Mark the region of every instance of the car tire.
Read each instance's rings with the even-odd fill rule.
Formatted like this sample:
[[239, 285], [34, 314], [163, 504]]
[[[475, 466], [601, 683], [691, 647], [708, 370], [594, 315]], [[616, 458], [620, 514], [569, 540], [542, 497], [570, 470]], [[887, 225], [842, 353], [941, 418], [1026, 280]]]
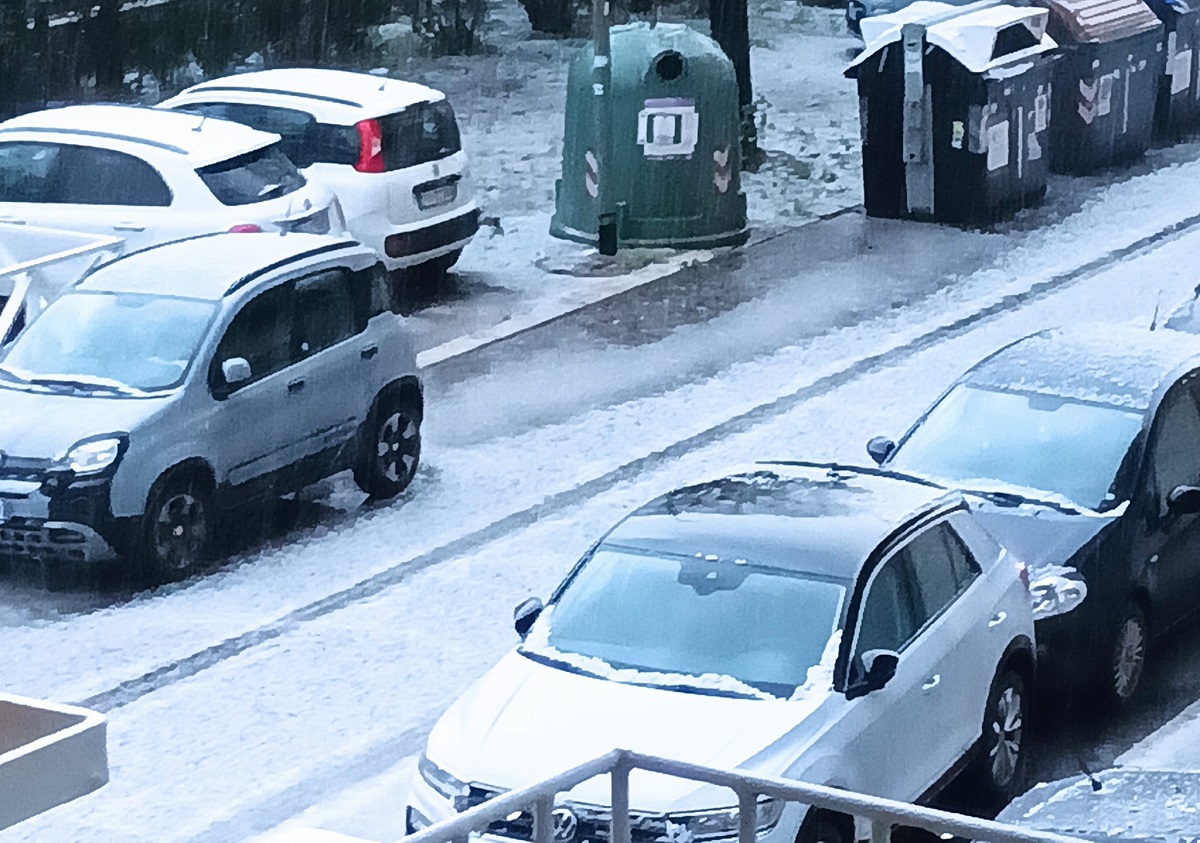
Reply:
[[186, 471], [166, 475], [156, 483], [149, 496], [143, 519], [139, 552], [144, 579], [150, 586], [183, 580], [194, 572], [210, 555], [213, 544], [213, 497], [209, 485], [194, 472]]
[[806, 815], [797, 836], [797, 843], [854, 843], [854, 822], [850, 817], [823, 809], [812, 808]]
[[1105, 661], [1102, 668], [1101, 691], [1110, 708], [1120, 708], [1128, 705], [1138, 692], [1145, 669], [1150, 641], [1150, 629], [1145, 612], [1135, 603], [1130, 603], [1109, 635]]
[[984, 715], [978, 752], [969, 769], [971, 779], [976, 788], [988, 796], [1006, 802], [1018, 793], [1022, 784], [1025, 756], [1024, 738], [1030, 707], [1030, 696], [1025, 676], [1006, 666], [999, 670], [993, 680], [989, 693]]
[[362, 429], [358, 454], [353, 471], [355, 482], [363, 492], [376, 499], [386, 499], [398, 495], [409, 486], [418, 468], [421, 448], [420, 429], [422, 418], [419, 403], [390, 391], [380, 396], [374, 404]]

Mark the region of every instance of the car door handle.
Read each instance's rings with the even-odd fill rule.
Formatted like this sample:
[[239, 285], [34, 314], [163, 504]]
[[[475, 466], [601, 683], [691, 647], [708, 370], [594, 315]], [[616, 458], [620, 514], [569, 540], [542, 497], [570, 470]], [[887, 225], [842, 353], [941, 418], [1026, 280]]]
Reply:
[[930, 677], [922, 686], [922, 690], [928, 691], [937, 687], [940, 683], [940, 674], [937, 674]]
[[360, 352], [360, 358], [363, 360], [370, 360], [376, 356], [378, 352], [378, 346], [374, 345], [362, 349]]
[[112, 226], [113, 230], [118, 231], [143, 232], [147, 226], [143, 225], [139, 225], [132, 223], [119, 223]]
[[298, 379], [287, 384], [287, 390], [289, 394], [295, 394], [301, 392], [305, 387], [306, 382], [302, 379]]
[[1004, 622], [1007, 617], [1007, 613], [1003, 611], [999, 611], [988, 621], [988, 625], [990, 628], [998, 626]]

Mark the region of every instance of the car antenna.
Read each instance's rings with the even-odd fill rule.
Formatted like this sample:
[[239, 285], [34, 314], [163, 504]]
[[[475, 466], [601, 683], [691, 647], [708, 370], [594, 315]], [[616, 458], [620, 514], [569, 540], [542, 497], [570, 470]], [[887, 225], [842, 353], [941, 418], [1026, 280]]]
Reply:
[[1088, 779], [1094, 792], [1097, 792], [1101, 790], [1103, 786], [1099, 779], [1092, 774], [1083, 758], [1081, 757], [1076, 759], [1081, 770]]
[[194, 132], [198, 132], [202, 131], [202, 128], [209, 115], [205, 114], [200, 116], [202, 117], [199, 122], [193, 129]]
[[1155, 309], [1154, 310], [1149, 328], [1150, 331], [1154, 331], [1157, 327], [1161, 304], [1163, 290], [1161, 288], [1156, 299]]

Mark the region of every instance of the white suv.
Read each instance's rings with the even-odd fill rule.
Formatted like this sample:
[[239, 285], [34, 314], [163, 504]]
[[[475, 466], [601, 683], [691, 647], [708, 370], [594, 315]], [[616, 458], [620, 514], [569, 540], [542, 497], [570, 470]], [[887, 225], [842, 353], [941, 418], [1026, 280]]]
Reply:
[[280, 149], [279, 137], [234, 123], [134, 106], [86, 105], [32, 112], [0, 123], [0, 220], [123, 237], [127, 251], [183, 237], [219, 231], [278, 231], [320, 234], [345, 232], [344, 217], [330, 188], [307, 181]]
[[419, 265], [440, 272], [451, 267], [478, 228], [479, 214], [454, 113], [442, 92], [417, 84], [365, 74], [323, 69], [275, 69], [210, 80], [187, 89], [159, 106], [242, 122], [283, 136], [284, 150], [306, 175], [331, 187], [342, 202], [351, 234], [379, 252], [389, 270]]
[[[543, 608], [536, 598], [517, 607], [516, 626], [524, 641], [451, 706], [432, 730], [414, 780], [407, 819], [410, 832], [617, 748], [722, 768], [797, 779], [910, 802], [931, 794], [968, 763], [984, 790], [1010, 795], [1020, 783], [1025, 717], [1034, 667], [1033, 621], [1021, 567], [976, 523], [967, 500], [958, 494], [867, 469], [765, 464], [755, 470], [671, 492], [637, 510], [605, 535], [574, 568]], [[630, 795], [635, 841], [737, 840], [736, 795], [724, 788], [655, 776], [634, 779]], [[851, 818], [810, 812], [802, 805], [768, 800], [759, 806], [759, 840], [775, 843], [854, 843]], [[608, 785], [606, 777], [583, 783], [566, 795], [555, 843], [607, 839]], [[528, 812], [511, 815], [489, 828], [495, 837], [530, 840], [532, 821]]]

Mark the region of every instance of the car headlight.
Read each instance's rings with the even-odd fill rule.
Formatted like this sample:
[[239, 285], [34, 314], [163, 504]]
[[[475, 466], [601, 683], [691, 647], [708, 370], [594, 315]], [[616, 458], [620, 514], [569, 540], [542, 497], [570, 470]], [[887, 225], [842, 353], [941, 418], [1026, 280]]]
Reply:
[[125, 448], [126, 441], [124, 437], [114, 435], [82, 441], [69, 449], [62, 462], [77, 476], [87, 476], [101, 473], [110, 468], [117, 462]]
[[1081, 575], [1050, 574], [1039, 577], [1032, 582], [1029, 587], [1033, 614], [1035, 620], [1066, 614], [1079, 606], [1087, 596], [1087, 585]]
[[[665, 838], [673, 843], [686, 843], [691, 840], [708, 840], [737, 837], [739, 830], [739, 811], [737, 807], [707, 811], [673, 814], [667, 816]], [[757, 814], [757, 832], [762, 833], [771, 829], [779, 822], [785, 804], [781, 799], [759, 798]]]
[[418, 762], [418, 770], [423, 780], [438, 793], [455, 803], [456, 810], [461, 810], [458, 803], [468, 795], [469, 786], [435, 764], [423, 753]]

